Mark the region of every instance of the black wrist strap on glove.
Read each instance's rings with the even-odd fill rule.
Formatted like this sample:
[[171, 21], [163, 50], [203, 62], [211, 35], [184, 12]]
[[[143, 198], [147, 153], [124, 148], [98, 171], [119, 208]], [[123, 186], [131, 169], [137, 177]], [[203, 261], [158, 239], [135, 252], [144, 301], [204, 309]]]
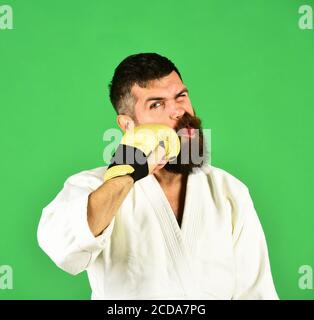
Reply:
[[120, 144], [117, 149], [111, 160], [108, 170], [112, 167], [120, 165], [129, 165], [135, 169], [130, 175], [134, 179], [134, 183], [139, 180], [147, 176], [149, 171], [147, 160], [147, 156], [139, 149], [128, 145]]

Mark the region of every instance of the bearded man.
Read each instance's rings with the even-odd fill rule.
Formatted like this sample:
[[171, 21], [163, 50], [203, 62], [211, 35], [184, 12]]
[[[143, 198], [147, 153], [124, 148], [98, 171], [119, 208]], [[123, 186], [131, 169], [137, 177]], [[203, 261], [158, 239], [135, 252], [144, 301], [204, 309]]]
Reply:
[[117, 122], [124, 135], [109, 165], [81, 172], [70, 177], [54, 200], [44, 208], [38, 230], [38, 240], [41, 247], [60, 268], [74, 275], [87, 270], [92, 292], [92, 299], [279, 299], [273, 283], [265, 237], [247, 187], [239, 180], [227, 172], [207, 163], [207, 151], [200, 120], [196, 115], [186, 86], [177, 67], [167, 58], [155, 53], [142, 53], [128, 56], [116, 67], [110, 86], [110, 99], [117, 113]]

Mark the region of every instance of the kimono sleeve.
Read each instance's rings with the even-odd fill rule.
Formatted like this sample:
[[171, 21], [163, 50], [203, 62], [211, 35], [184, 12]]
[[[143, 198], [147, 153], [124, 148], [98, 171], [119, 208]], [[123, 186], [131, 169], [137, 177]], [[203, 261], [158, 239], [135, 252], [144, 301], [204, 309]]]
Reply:
[[71, 274], [75, 275], [87, 269], [89, 266], [97, 257], [105, 247], [112, 232], [115, 218], [114, 217], [109, 226], [97, 237], [92, 234], [87, 221], [87, 208], [89, 195], [93, 190], [87, 182], [89, 178], [81, 174], [69, 178], [65, 183], [63, 188], [52, 202], [43, 209], [42, 215], [38, 227], [37, 236], [39, 245], [58, 267]]
[[234, 231], [234, 251], [236, 271], [236, 287], [233, 299], [246, 299], [277, 300], [278, 298], [272, 277], [268, 253], [267, 245], [263, 230], [252, 201], [251, 197], [246, 187], [238, 198], [236, 209], [237, 222]]

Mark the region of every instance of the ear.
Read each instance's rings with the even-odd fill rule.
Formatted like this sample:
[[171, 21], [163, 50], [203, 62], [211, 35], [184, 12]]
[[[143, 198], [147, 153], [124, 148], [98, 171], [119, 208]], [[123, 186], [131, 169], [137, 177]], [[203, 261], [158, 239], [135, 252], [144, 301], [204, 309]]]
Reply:
[[126, 115], [118, 115], [117, 118], [117, 122], [122, 131], [124, 132], [126, 131], [134, 128], [135, 124], [133, 120], [130, 116]]

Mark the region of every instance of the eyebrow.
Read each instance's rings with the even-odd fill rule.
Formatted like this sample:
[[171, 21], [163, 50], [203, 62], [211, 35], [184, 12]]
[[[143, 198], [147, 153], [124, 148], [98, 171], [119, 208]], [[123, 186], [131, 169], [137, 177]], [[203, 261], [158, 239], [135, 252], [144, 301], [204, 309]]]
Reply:
[[[167, 98], [163, 97], [150, 97], [145, 100], [145, 104], [150, 101], [155, 101], [164, 100]], [[180, 92], [175, 95], [175, 98], [177, 98], [183, 93], [188, 93], [188, 90], [185, 86]]]

